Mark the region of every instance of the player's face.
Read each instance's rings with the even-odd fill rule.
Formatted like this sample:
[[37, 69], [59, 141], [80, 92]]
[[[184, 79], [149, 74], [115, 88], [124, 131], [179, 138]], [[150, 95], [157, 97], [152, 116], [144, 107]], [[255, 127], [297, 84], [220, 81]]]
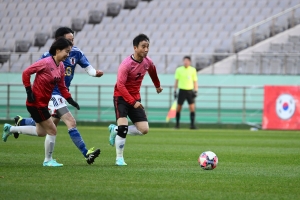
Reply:
[[186, 66], [186, 67], [191, 65], [191, 63], [189, 59], [184, 59], [183, 62], [184, 66]]
[[145, 58], [147, 56], [149, 49], [149, 42], [147, 41], [142, 41], [142, 43], [141, 41], [137, 47], [135, 45], [134, 49], [135, 51], [138, 55], [139, 56]]
[[61, 50], [57, 49], [59, 50], [56, 50], [56, 55], [58, 59], [58, 60], [63, 61], [68, 57], [71, 50], [71, 46], [70, 46], [66, 48]]
[[65, 34], [65, 39], [69, 40], [74, 46], [74, 35], [71, 33], [67, 33], [69, 34]]

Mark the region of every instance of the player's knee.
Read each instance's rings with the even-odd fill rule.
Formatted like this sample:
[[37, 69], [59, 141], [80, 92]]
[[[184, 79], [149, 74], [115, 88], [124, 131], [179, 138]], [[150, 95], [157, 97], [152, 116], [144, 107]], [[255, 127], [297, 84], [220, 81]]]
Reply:
[[117, 135], [121, 137], [122, 138], [126, 138], [128, 130], [128, 125], [120, 125], [119, 127], [118, 125], [118, 130]]
[[139, 130], [143, 135], [144, 133], [144, 135], [148, 133], [149, 129], [149, 127], [144, 127]]

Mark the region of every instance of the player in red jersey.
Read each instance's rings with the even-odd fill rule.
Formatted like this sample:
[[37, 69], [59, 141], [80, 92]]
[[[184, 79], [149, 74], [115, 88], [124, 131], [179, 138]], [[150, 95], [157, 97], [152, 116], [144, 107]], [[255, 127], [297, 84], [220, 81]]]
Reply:
[[[116, 165], [120, 166], [127, 165], [124, 160], [123, 155], [127, 132], [130, 135], [144, 135], [148, 133], [149, 127], [146, 114], [142, 104], [141, 105], [140, 89], [142, 81], [146, 73], [148, 72], [156, 89], [157, 93], [161, 93], [163, 89], [161, 87], [159, 79], [157, 75], [156, 68], [151, 59], [147, 55], [149, 48], [149, 39], [145, 34], [141, 34], [136, 36], [133, 41], [134, 53], [123, 60], [118, 69], [117, 81], [114, 90], [114, 96], [113, 100], [114, 104], [117, 123], [118, 126], [112, 124], [108, 127], [110, 134], [109, 141], [112, 146], [116, 145]], [[128, 126], [128, 122], [127, 115], [134, 125]]]
[[[73, 100], [65, 84], [64, 78], [65, 74], [64, 66], [62, 61], [66, 59], [72, 47], [72, 43], [68, 40], [64, 38], [60, 38], [54, 42], [50, 48], [49, 52], [53, 56], [42, 59], [36, 62], [23, 71], [22, 77], [23, 83], [26, 89], [27, 96], [26, 107], [31, 116], [36, 121], [36, 126], [12, 126], [5, 123], [2, 138], [5, 143], [7, 138], [15, 132], [28, 135], [37, 136], [46, 136], [45, 145], [45, 159], [42, 166], [52, 166], [54, 167], [63, 166], [63, 164], [57, 163], [56, 160], [52, 159], [57, 131], [56, 126], [50, 118], [50, 114], [48, 110], [48, 103], [50, 100], [54, 87], [57, 85], [62, 95], [68, 102], [79, 110], [80, 109], [78, 103]], [[31, 87], [30, 79], [31, 75], [36, 73], [35, 79]]]

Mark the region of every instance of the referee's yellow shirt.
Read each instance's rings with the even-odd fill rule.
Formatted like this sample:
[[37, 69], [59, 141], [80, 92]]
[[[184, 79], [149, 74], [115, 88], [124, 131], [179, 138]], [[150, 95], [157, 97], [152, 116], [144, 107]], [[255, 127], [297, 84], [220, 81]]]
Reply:
[[175, 79], [178, 80], [178, 87], [179, 89], [188, 90], [193, 90], [194, 88], [194, 81], [196, 81], [198, 80], [197, 76], [197, 72], [195, 68], [191, 66], [186, 67], [182, 66], [181, 66], [177, 68], [175, 74]]

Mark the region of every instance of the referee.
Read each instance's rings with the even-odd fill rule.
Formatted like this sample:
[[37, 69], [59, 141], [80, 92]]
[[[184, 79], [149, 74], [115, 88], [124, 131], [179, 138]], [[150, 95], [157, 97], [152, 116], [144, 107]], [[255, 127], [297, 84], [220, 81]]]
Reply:
[[[190, 56], [186, 56], [183, 58], [183, 62], [184, 66], [181, 66], [176, 69], [175, 76], [174, 94], [174, 98], [177, 99], [176, 120], [176, 124], [175, 128], [178, 129], [180, 128], [179, 124], [180, 118], [180, 113], [184, 102], [186, 99], [189, 105], [190, 115], [190, 119], [191, 123], [190, 125], [190, 129], [196, 129], [196, 127], [194, 123], [195, 119], [195, 105], [194, 100], [197, 95], [198, 85], [197, 80], [197, 73], [195, 68], [191, 66], [191, 60]], [[179, 88], [179, 92], [177, 95], [177, 88]]]

